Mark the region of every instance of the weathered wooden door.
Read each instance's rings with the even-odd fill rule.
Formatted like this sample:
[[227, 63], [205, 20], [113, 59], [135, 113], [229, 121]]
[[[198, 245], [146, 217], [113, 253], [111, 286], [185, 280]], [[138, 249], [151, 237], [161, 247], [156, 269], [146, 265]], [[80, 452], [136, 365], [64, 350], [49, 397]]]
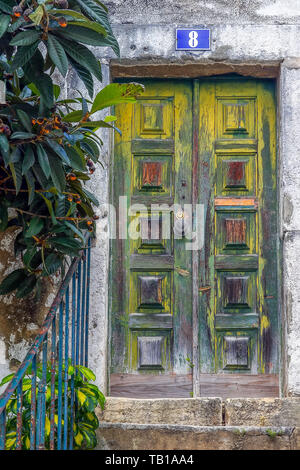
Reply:
[[[191, 396], [191, 390], [195, 395], [232, 396], [232, 383], [238, 395], [277, 395], [278, 351], [277, 219], [275, 111], [274, 83], [270, 80], [226, 78], [188, 81], [168, 80], [144, 80], [146, 91], [136, 104], [117, 107], [116, 111], [122, 136], [115, 135], [114, 158], [112, 173], [112, 201], [118, 210], [116, 239], [112, 240], [110, 297], [111, 353], [111, 394], [127, 396]], [[204, 225], [204, 246], [197, 250], [186, 249], [189, 236], [182, 227], [182, 219], [189, 219], [193, 228], [200, 223]], [[194, 221], [196, 204], [203, 205], [204, 219]], [[256, 391], [249, 392], [254, 379]]]

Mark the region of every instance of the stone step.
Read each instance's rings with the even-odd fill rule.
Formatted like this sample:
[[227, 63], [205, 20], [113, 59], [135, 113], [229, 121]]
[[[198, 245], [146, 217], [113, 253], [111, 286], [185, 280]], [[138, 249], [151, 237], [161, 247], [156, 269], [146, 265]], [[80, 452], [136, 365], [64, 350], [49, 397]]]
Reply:
[[98, 432], [99, 449], [124, 450], [200, 450], [204, 449], [227, 450], [237, 449], [252, 450], [258, 449], [275, 450], [283, 450], [300, 449], [300, 398], [228, 399], [215, 398], [165, 399], [141, 399], [108, 397], [106, 403], [104, 411], [98, 410], [100, 425]]
[[184, 399], [180, 398], [152, 399], [141, 399], [108, 397], [106, 403], [104, 411], [98, 411], [99, 422], [122, 423], [176, 425], [209, 426], [277, 426], [300, 427], [300, 398], [279, 398], [243, 399], [197, 398]]
[[236, 426], [197, 426], [185, 425], [153, 424], [111, 423], [101, 423], [97, 432], [98, 436], [98, 450], [146, 450], [150, 451], [157, 450], [291, 450], [300, 449], [299, 442], [299, 432], [297, 438], [297, 430], [293, 427], [262, 427], [248, 426], [244, 427]]

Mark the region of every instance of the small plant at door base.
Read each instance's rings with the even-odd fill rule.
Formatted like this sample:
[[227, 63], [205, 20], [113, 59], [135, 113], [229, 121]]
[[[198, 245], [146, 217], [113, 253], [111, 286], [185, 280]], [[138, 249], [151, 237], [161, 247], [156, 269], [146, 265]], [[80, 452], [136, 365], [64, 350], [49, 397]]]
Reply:
[[267, 428], [266, 433], [269, 437], [273, 439], [278, 436], [281, 436], [282, 435], [282, 431], [273, 431], [272, 429], [268, 429]]
[[191, 369], [195, 368], [194, 367], [194, 365], [192, 361], [189, 357], [186, 357], [185, 359]]
[[[105, 397], [96, 385], [89, 382], [96, 380], [95, 374], [88, 368], [83, 366], [76, 366], [68, 365], [68, 372], [67, 391], [68, 413], [67, 420], [63, 413], [61, 435], [64, 436], [64, 428], [66, 422], [69, 442], [71, 426], [72, 426], [73, 444], [73, 449], [94, 449], [97, 443], [96, 430], [99, 425], [98, 419], [95, 413], [95, 408], [99, 405], [104, 409]], [[45, 449], [51, 449], [51, 418], [52, 418], [54, 431], [53, 440], [54, 448], [57, 448], [57, 435], [59, 418], [58, 413], [58, 396], [65, 397], [64, 381], [62, 381], [62, 393], [59, 395], [59, 372], [57, 367], [55, 378], [55, 395], [53, 413], [51, 410], [52, 397], [51, 392], [51, 365], [48, 365], [47, 369], [45, 397]], [[23, 380], [22, 427], [22, 450], [30, 450], [30, 424], [32, 396], [31, 381], [31, 366]], [[11, 397], [7, 406], [6, 437], [6, 450], [15, 450], [17, 441], [17, 393], [15, 392]], [[37, 378], [36, 395], [42, 379], [42, 367], [37, 367]], [[10, 374], [1, 381], [0, 387], [9, 382], [12, 378], [14, 374]], [[76, 418], [69, 412], [75, 408], [71, 404], [71, 400], [75, 400], [76, 406]], [[63, 364], [62, 371], [62, 377], [65, 376], [65, 367]], [[62, 408], [64, 408], [64, 397], [62, 403]]]
[[[97, 0], [61, 0], [21, 1], [8, 0], [0, 2], [0, 81], [4, 84], [5, 94], [0, 100], [0, 232], [12, 227], [19, 228], [15, 243], [15, 256], [21, 258], [24, 266], [8, 274], [0, 286], [0, 294], [6, 295], [16, 290], [16, 297], [25, 297], [33, 291], [40, 292], [42, 279], [63, 270], [67, 256], [76, 256], [85, 246], [85, 231], [94, 232], [96, 216], [94, 210], [98, 199], [85, 187], [101, 158], [100, 153], [102, 142], [96, 132], [99, 128], [113, 128], [114, 115], [92, 121], [91, 117], [97, 112], [119, 103], [134, 102], [137, 95], [142, 94], [143, 88], [140, 84], [111, 84], [101, 90], [93, 100], [94, 88], [93, 77], [101, 81], [102, 77], [100, 63], [86, 45], [110, 47], [119, 55], [119, 47], [109, 24], [106, 7]], [[63, 99], [60, 87], [53, 81], [53, 71], [58, 70], [65, 78], [69, 68], [73, 69], [85, 85], [89, 99], [78, 92], [78, 96], [71, 99]]]

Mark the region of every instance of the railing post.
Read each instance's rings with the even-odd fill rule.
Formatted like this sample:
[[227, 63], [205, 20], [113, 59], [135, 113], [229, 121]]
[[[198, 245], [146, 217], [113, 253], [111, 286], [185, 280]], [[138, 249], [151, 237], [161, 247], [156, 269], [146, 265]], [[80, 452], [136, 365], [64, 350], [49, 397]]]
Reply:
[[89, 324], [89, 307], [90, 285], [90, 276], [91, 248], [91, 240], [90, 237], [88, 241], [87, 256], [87, 276], [86, 281], [87, 285], [86, 290], [86, 309], [85, 330], [85, 361], [84, 365], [88, 368], [88, 346]]
[[0, 450], [4, 450], [5, 449], [6, 435], [6, 408], [4, 408], [4, 409], [0, 414]]
[[[75, 350], [76, 330], [76, 326], [75, 324], [76, 320], [75, 316], [76, 314], [76, 275], [74, 272], [72, 279], [72, 311], [71, 334], [71, 364], [74, 368], [75, 362]], [[69, 445], [69, 449], [72, 450], [73, 448], [73, 437], [74, 433], [73, 430], [74, 418], [75, 396], [74, 384], [75, 380], [75, 374], [72, 374], [71, 379], [71, 385], [70, 408], [70, 426]]]
[[51, 373], [50, 371], [51, 377], [51, 391], [50, 414], [50, 450], [55, 450], [55, 386], [56, 364], [56, 318], [54, 318], [52, 322], [52, 329], [51, 334], [52, 332], [51, 343]]
[[22, 447], [22, 412], [23, 392], [23, 380], [21, 380], [18, 385], [17, 390], [17, 422], [16, 443], [16, 449], [21, 451]]
[[58, 360], [58, 415], [57, 438], [57, 449], [61, 451], [62, 435], [62, 386], [63, 378], [62, 380], [63, 358], [63, 309], [64, 311], [63, 304], [62, 300], [59, 307], [59, 327], [58, 350], [58, 355], [59, 353]]
[[[71, 266], [66, 276], [43, 324], [24, 360], [3, 393], [0, 397], [0, 450], [4, 450], [8, 444], [6, 441], [7, 405], [12, 398], [17, 400], [17, 413], [16, 426], [14, 430], [16, 437], [15, 448], [19, 450], [25, 447], [31, 450], [53, 449], [73, 449], [74, 427], [78, 405], [75, 389], [76, 365], [88, 365], [88, 338], [90, 279], [91, 245], [88, 239], [86, 252], [72, 262]], [[28, 383], [22, 381], [26, 375], [31, 376], [30, 391], [30, 422], [23, 423], [23, 411], [27, 401], [23, 401], [23, 382], [25, 387], [24, 392], [27, 398]], [[51, 328], [50, 375], [48, 378], [48, 342]], [[23, 430], [30, 424], [30, 439], [24, 437]], [[50, 389], [50, 407], [47, 406], [47, 389], [48, 385]], [[69, 365], [73, 366], [74, 373], [69, 373]], [[41, 364], [37, 363], [42, 352]], [[58, 338], [56, 322], [58, 314]], [[70, 288], [72, 293], [70, 308]]]
[[31, 408], [30, 429], [30, 450], [35, 450], [36, 438], [36, 384], [37, 367], [36, 362], [36, 357], [35, 355], [32, 361], [31, 382]]
[[63, 449], [67, 451], [68, 424], [68, 369], [69, 363], [68, 365], [69, 353], [69, 286], [66, 292], [65, 303], [65, 359], [64, 382], [64, 432]]

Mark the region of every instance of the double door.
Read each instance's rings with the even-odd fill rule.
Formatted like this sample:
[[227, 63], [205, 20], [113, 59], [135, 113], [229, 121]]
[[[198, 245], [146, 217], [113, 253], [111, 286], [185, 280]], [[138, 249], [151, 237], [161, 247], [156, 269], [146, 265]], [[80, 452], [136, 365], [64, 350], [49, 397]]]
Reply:
[[144, 80], [145, 92], [136, 102], [116, 107], [117, 123], [123, 135], [115, 134], [114, 155], [111, 171], [111, 196], [117, 215], [116, 237], [111, 244], [110, 321], [110, 350], [111, 394], [122, 396], [195, 396], [200, 395], [223, 396], [238, 383], [245, 389], [266, 387], [257, 394], [276, 394], [278, 363], [278, 286], [276, 137], [275, 132], [275, 90], [273, 81], [230, 77], [201, 80]]

